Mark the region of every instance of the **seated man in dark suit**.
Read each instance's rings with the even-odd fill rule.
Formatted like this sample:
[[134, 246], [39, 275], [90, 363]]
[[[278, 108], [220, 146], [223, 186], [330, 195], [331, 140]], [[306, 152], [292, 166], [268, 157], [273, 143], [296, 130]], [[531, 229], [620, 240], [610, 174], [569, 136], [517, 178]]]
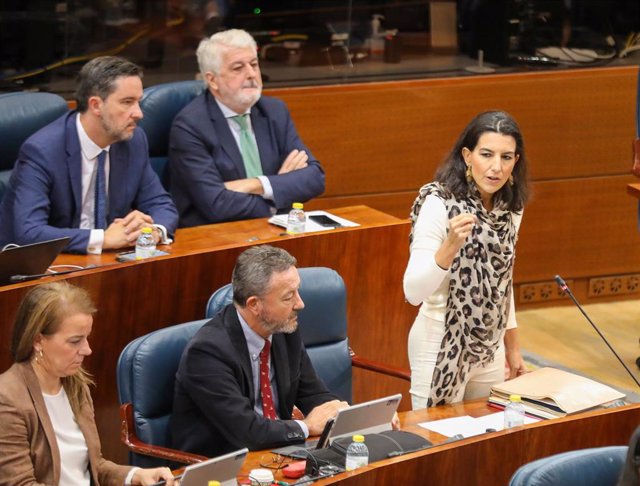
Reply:
[[77, 108], [46, 126], [27, 139], [21, 148], [10, 181], [10, 186], [0, 205], [0, 248], [8, 243], [27, 244], [62, 237], [72, 238], [64, 251], [78, 253], [100, 253], [104, 250], [133, 246], [142, 228], [154, 225], [156, 240], [176, 231], [178, 216], [174, 203], [164, 189], [149, 163], [146, 136], [136, 124], [143, 117], [139, 104], [143, 93], [141, 68], [122, 58], [106, 56], [94, 59], [85, 65], [80, 72], [76, 94]]
[[[284, 250], [268, 246], [254, 246], [242, 253], [237, 260], [232, 279], [234, 301], [198, 331], [184, 351], [176, 376], [174, 403], [171, 425], [172, 443], [175, 448], [211, 457], [243, 447], [255, 450], [301, 442], [308, 436], [321, 434], [326, 421], [347, 405], [330, 392], [316, 374], [297, 330], [297, 312], [304, 307], [298, 291], [300, 280], [293, 257]], [[302, 420], [291, 419], [294, 405], [306, 415]]]
[[170, 189], [179, 211], [181, 228], [219, 222], [270, 216], [277, 210], [290, 208], [293, 202], [304, 202], [324, 192], [324, 171], [298, 135], [286, 105], [278, 99], [261, 96], [262, 83], [255, 41], [247, 32], [235, 29], [218, 33], [200, 43], [197, 52], [199, 67], [208, 89], [183, 109], [174, 120], [170, 136], [169, 165]]

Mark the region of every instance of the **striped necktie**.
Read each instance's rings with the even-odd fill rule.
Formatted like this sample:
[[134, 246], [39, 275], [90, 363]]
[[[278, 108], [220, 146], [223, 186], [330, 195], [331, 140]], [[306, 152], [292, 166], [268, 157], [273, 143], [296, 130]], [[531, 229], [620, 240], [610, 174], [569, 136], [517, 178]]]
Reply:
[[237, 123], [241, 130], [239, 140], [240, 149], [244, 164], [247, 178], [251, 178], [263, 175], [257, 144], [249, 128], [247, 119], [248, 114], [231, 117]]

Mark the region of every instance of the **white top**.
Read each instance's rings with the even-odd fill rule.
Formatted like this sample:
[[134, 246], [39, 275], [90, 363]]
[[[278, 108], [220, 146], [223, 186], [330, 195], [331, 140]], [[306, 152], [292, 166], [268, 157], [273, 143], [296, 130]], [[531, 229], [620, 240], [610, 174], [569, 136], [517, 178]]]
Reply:
[[67, 396], [63, 386], [57, 395], [48, 395], [43, 393], [45, 403], [56, 437], [60, 454], [60, 486], [71, 485], [90, 486], [89, 456], [86, 441], [76, 421]]
[[[449, 270], [445, 270], [438, 266], [435, 260], [435, 254], [442, 244], [446, 237], [449, 220], [444, 202], [435, 195], [428, 195], [424, 202], [415, 225], [413, 241], [410, 248], [410, 258], [405, 273], [403, 283], [406, 300], [413, 305], [421, 305], [420, 312], [426, 316], [436, 320], [444, 322], [448, 295], [449, 277]], [[512, 287], [510, 307], [507, 323], [507, 329], [517, 327], [514, 304], [513, 288]], [[514, 224], [518, 233], [522, 217], [522, 213], [514, 213]]]

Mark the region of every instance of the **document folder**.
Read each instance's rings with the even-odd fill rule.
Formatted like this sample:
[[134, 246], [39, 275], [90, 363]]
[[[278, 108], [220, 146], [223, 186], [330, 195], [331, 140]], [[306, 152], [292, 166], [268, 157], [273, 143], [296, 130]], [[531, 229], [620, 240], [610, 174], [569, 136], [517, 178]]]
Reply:
[[610, 387], [595, 381], [572, 373], [549, 367], [544, 367], [492, 387], [489, 402], [499, 407], [503, 407], [508, 403], [510, 394], [520, 395], [526, 412], [542, 418], [554, 418], [591, 409], [618, 400], [623, 399], [625, 395]]

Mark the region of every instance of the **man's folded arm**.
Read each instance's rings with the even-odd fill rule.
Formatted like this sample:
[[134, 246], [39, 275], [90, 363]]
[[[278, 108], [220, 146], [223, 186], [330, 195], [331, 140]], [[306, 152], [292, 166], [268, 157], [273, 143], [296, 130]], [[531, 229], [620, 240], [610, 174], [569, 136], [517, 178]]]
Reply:
[[234, 191], [225, 188], [225, 183], [203, 142], [196, 137], [184, 126], [174, 125], [170, 150], [170, 167], [172, 184], [180, 185], [181, 189], [187, 193], [191, 202], [206, 219], [209, 223], [271, 216], [271, 205], [259, 195]]

